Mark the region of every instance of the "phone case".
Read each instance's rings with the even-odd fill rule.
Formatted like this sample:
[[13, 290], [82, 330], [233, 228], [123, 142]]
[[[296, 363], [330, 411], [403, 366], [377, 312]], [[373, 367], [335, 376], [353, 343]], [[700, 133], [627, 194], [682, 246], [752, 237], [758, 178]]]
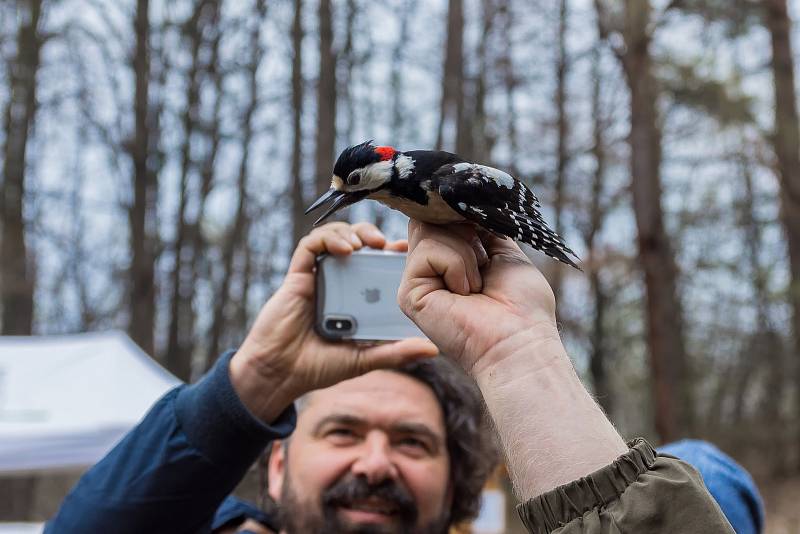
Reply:
[[331, 340], [382, 341], [425, 336], [399, 308], [396, 299], [407, 254], [394, 252], [365, 249], [346, 256], [323, 255], [317, 258], [316, 287], [316, 329], [321, 336]]

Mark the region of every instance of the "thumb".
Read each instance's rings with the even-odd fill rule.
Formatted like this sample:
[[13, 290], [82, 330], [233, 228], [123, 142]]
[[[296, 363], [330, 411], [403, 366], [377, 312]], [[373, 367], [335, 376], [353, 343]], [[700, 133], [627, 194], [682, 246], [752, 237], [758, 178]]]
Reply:
[[438, 355], [439, 351], [435, 344], [425, 338], [409, 338], [404, 340], [368, 347], [359, 347], [356, 359], [357, 371], [359, 375], [377, 369], [396, 368], [416, 360], [434, 357]]

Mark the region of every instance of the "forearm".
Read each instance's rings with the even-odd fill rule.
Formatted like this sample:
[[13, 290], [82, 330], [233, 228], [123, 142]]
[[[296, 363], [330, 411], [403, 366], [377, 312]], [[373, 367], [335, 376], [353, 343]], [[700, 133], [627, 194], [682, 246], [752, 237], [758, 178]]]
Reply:
[[503, 355], [494, 355], [492, 364], [482, 369], [475, 377], [480, 388], [505, 450], [514, 485], [520, 499], [528, 499], [589, 474], [609, 464], [628, 450], [626, 444], [581, 383], [556, 333], [547, 331], [520, 334], [508, 342]]

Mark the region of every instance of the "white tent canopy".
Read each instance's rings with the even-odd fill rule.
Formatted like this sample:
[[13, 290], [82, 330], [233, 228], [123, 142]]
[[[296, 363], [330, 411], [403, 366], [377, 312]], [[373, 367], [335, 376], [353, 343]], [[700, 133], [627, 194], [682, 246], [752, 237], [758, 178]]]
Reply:
[[143, 352], [125, 335], [119, 332], [106, 332], [59, 336], [29, 337], [0, 337], [0, 473], [77, 468], [95, 464], [128, 431], [138, 422], [156, 400], [180, 382]]

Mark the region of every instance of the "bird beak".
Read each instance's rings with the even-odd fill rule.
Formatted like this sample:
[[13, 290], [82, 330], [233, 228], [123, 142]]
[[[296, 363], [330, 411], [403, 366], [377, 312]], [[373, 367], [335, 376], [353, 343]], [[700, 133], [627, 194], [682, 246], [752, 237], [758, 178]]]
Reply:
[[344, 195], [344, 192], [339, 191], [332, 187], [328, 191], [321, 196], [310, 206], [306, 209], [305, 213], [306, 215], [323, 205], [336, 199]]
[[366, 196], [367, 192], [354, 192], [348, 193], [331, 188], [313, 203], [304, 213], [307, 214], [324, 205], [333, 202], [326, 211], [314, 222], [314, 226], [317, 226], [330, 216], [341, 209], [350, 205], [360, 200]]

